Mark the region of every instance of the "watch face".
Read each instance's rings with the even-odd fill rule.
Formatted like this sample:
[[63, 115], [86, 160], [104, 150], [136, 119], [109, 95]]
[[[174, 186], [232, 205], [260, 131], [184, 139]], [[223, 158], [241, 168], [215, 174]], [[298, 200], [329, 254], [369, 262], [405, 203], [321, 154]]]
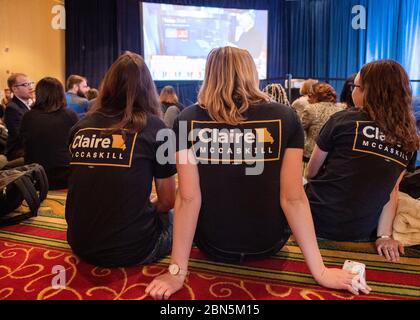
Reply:
[[179, 273], [180, 269], [178, 265], [174, 264], [173, 264], [169, 266], [169, 272], [173, 275], [177, 275]]

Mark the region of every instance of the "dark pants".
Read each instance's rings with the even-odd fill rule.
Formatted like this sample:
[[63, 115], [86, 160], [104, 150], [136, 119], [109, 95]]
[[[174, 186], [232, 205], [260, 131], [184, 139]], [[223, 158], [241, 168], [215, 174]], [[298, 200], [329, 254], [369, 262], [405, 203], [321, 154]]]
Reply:
[[233, 252], [224, 250], [210, 245], [200, 241], [199, 237], [196, 237], [195, 242], [198, 248], [212, 259], [221, 262], [237, 264], [241, 264], [249, 260], [255, 260], [267, 258], [272, 256], [278, 253], [284, 246], [290, 237], [290, 231], [287, 227], [282, 234], [279, 241], [271, 248], [265, 250], [260, 252]]
[[155, 247], [149, 255], [139, 264], [142, 265], [149, 264], [159, 260], [165, 257], [170, 253], [172, 246], [173, 222], [173, 211], [169, 211], [168, 213], [157, 213], [159, 216], [159, 221], [162, 231], [156, 243]]

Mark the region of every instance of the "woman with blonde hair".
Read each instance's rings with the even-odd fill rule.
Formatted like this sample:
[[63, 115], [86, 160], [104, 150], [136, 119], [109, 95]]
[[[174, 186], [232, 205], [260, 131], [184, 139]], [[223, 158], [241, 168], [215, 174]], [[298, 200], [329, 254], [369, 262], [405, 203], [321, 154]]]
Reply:
[[290, 106], [290, 103], [287, 96], [286, 91], [282, 85], [277, 83], [273, 83], [266, 86], [263, 90], [263, 92], [267, 94], [273, 101], [283, 105]]
[[[296, 113], [286, 106], [271, 102], [268, 96], [260, 91], [257, 70], [249, 51], [230, 47], [213, 49], [208, 57], [204, 82], [199, 93], [197, 104], [184, 110], [175, 123], [174, 130], [177, 136], [177, 166], [179, 177], [179, 186], [174, 211], [174, 235], [171, 262], [167, 273], [156, 278], [145, 291], [155, 299], [167, 299], [174, 293], [181, 289], [188, 274], [188, 262], [193, 240], [200, 250], [215, 260], [230, 263], [242, 263], [249, 260], [265, 258], [275, 254], [284, 246], [290, 235], [289, 224], [301, 248], [313, 277], [322, 285], [330, 288], [345, 289], [357, 294], [351, 285], [354, 274], [346, 270], [325, 268], [317, 243], [309, 206], [302, 184], [302, 167], [303, 131]], [[365, 293], [369, 292], [368, 288], [362, 288]]]
[[398, 186], [406, 170], [414, 164], [416, 151], [420, 145], [411, 104], [412, 100], [409, 78], [403, 67], [393, 60], [380, 60], [365, 65], [358, 74], [353, 85], [352, 95], [356, 108], [352, 111], [345, 111], [334, 114], [321, 130], [308, 166], [308, 174], [309, 182], [306, 186], [306, 192], [309, 199], [318, 237], [339, 241], [368, 241], [376, 239], [377, 250], [389, 260], [397, 262], [403, 249], [400, 243], [392, 238], [392, 226], [397, 204]]
[[160, 100], [162, 109], [164, 116], [164, 121], [168, 128], [172, 128], [174, 122], [176, 118], [184, 107], [179, 102], [178, 97], [175, 90], [172, 86], [165, 86], [160, 93]]
[[300, 90], [301, 97], [294, 101], [292, 105], [292, 108], [296, 110], [296, 112], [300, 115], [305, 108], [305, 107], [309, 105], [309, 94], [311, 94], [313, 85], [317, 84], [319, 80], [310, 79], [308, 79], [304, 81]]

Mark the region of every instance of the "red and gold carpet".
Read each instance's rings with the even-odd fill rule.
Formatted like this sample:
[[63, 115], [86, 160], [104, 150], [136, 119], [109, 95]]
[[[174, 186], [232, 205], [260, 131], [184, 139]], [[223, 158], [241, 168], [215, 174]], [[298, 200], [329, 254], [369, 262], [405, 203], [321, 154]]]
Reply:
[[[212, 262], [207, 259], [197, 249], [193, 249], [190, 264], [191, 274], [185, 288], [174, 296], [173, 300], [216, 300], [220, 299], [235, 300], [345, 300], [420, 299], [420, 254], [418, 250], [407, 249], [407, 255], [397, 264], [389, 263], [375, 253], [375, 247], [369, 243], [344, 243], [320, 242], [322, 254], [327, 265], [341, 267], [346, 259], [350, 259], [365, 263], [367, 267], [367, 280], [373, 291], [370, 295], [353, 296], [349, 293], [325, 289], [316, 284], [309, 273], [297, 244], [292, 239], [277, 256], [268, 259], [239, 266]], [[105, 269], [86, 264], [73, 255], [66, 241], [66, 224], [64, 218], [65, 193], [51, 193], [43, 204], [38, 217], [26, 221], [22, 224], [0, 229], [0, 300], [41, 300], [48, 299], [57, 300], [80, 299], [110, 300], [117, 299], [149, 299], [144, 292], [149, 282], [157, 275], [164, 273], [169, 262], [168, 258], [150, 266], [131, 268]], [[65, 288], [53, 289], [52, 284], [57, 274], [52, 272], [55, 266], [62, 266], [66, 271]]]

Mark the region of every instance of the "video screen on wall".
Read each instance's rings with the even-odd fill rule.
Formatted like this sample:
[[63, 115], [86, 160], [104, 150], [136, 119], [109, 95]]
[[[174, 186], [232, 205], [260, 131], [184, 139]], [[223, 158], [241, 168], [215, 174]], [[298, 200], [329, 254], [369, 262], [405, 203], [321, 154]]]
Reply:
[[142, 9], [144, 58], [154, 80], [160, 81], [179, 80], [203, 80], [204, 76], [206, 59], [210, 51], [214, 48], [230, 45], [248, 50], [254, 58], [259, 74], [259, 79], [266, 79], [267, 73], [267, 48], [268, 14], [267, 10], [251, 10], [187, 6], [149, 3], [143, 2]]

